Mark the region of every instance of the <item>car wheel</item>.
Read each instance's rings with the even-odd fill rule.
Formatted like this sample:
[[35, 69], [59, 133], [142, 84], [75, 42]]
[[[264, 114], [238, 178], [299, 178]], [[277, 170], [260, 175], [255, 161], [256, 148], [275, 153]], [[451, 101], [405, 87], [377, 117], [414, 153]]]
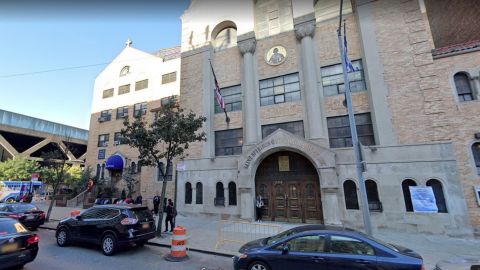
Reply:
[[69, 242], [69, 232], [64, 228], [60, 228], [57, 234], [57, 245], [61, 247], [67, 246]]
[[250, 270], [270, 270], [270, 268], [263, 262], [259, 261], [255, 261], [251, 263], [248, 268]]
[[116, 252], [117, 246], [117, 241], [114, 235], [110, 234], [108, 234], [104, 236], [102, 240], [102, 249], [103, 253], [107, 256], [111, 256], [112, 255]]

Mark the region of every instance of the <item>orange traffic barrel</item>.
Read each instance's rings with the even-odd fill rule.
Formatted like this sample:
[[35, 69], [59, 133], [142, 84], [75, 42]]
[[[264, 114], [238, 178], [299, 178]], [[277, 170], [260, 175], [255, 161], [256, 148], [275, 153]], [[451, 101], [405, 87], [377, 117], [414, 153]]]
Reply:
[[71, 217], [74, 217], [80, 215], [80, 210], [72, 210], [70, 214], [71, 214]]
[[171, 253], [165, 257], [166, 260], [176, 262], [183, 261], [188, 259], [188, 257], [186, 249], [187, 237], [186, 232], [186, 228], [182, 226], [177, 226], [173, 229], [173, 233], [171, 245]]

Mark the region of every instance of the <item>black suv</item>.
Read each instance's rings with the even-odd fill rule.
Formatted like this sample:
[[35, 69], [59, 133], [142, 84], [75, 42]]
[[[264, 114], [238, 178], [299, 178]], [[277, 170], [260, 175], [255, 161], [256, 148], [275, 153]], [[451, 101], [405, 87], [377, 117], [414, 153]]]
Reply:
[[155, 228], [153, 216], [147, 207], [143, 207], [134, 205], [124, 205], [97, 205], [87, 210], [80, 215], [62, 220], [58, 225], [56, 231], [57, 244], [62, 247], [76, 241], [87, 242], [101, 245], [103, 253], [108, 256], [113, 255], [120, 246], [135, 244], [140, 246], [145, 244], [148, 240], [155, 237]]

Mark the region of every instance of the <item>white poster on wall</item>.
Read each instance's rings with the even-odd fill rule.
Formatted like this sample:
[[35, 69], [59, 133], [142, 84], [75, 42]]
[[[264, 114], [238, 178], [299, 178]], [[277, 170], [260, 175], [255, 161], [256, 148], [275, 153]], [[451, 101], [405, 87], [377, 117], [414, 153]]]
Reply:
[[432, 187], [425, 187], [409, 186], [411, 197], [414, 212], [429, 213], [437, 213], [438, 210], [434, 193]]

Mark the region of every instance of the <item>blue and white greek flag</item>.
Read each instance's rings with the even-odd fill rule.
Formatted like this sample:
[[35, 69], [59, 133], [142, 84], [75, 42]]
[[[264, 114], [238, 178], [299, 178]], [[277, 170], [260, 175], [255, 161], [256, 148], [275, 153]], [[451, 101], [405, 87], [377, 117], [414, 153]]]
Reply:
[[352, 63], [348, 57], [347, 41], [346, 32], [346, 28], [344, 23], [344, 55], [347, 71], [348, 73], [352, 72], [359, 71], [359, 69], [358, 67], [354, 67]]

